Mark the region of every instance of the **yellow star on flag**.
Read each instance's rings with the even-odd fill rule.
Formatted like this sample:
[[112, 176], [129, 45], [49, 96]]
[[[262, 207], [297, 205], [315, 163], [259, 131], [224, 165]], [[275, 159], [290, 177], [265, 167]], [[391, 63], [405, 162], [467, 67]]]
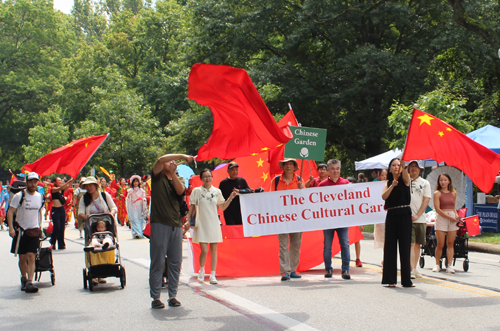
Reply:
[[427, 123], [430, 127], [431, 126], [431, 122], [430, 121], [435, 119], [431, 117], [430, 116], [426, 114], [418, 117], [416, 118], [420, 119], [420, 123], [419, 125], [420, 127], [423, 123]]
[[259, 154], [260, 153], [253, 153], [250, 155], [255, 156]]
[[452, 130], [452, 129], [448, 127], [447, 129], [446, 127], [446, 131], [447, 131], [451, 132]]
[[440, 137], [443, 137], [444, 135], [443, 131], [439, 131], [438, 134]]
[[261, 149], [262, 151], [266, 151], [270, 149], [270, 148], [265, 147]]
[[275, 147], [279, 147], [283, 145], [283, 143], [278, 145]]
[[266, 181], [268, 177], [268, 173], [263, 173], [263, 176], [261, 177], [264, 181], [265, 182]]
[[258, 167], [263, 167], [263, 165], [264, 159], [263, 161], [260, 157], [258, 161], [256, 161], [258, 165]]

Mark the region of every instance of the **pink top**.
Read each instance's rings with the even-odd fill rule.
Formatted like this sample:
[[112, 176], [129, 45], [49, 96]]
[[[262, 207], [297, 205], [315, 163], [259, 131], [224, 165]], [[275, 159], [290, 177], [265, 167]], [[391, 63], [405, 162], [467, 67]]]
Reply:
[[451, 209], [449, 210], [454, 210], [455, 208], [455, 198], [452, 192], [448, 192], [448, 193], [441, 192], [440, 201], [440, 207], [442, 210]]

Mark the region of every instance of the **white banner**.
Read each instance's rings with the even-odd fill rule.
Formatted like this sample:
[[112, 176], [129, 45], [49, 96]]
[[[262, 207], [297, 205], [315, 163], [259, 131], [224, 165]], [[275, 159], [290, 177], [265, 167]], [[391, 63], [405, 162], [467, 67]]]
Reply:
[[377, 181], [378, 182], [359, 183], [348, 185], [329, 186], [262, 193], [240, 195], [242, 217], [244, 233], [246, 237], [285, 233], [290, 233], [346, 227], [360, 225], [381, 223], [385, 222], [386, 212], [384, 208], [384, 201], [381, 197], [385, 182]]

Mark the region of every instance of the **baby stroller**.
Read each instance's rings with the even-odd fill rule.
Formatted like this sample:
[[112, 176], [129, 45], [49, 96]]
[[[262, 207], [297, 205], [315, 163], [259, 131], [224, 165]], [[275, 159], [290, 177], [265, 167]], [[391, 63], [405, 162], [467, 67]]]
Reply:
[[[83, 281], [84, 289], [90, 288], [88, 290], [93, 291], [94, 287], [94, 283], [91, 281], [95, 278], [100, 278], [115, 277], [120, 278], [121, 288], [124, 288], [126, 284], [126, 275], [124, 267], [121, 264], [121, 258], [117, 234], [116, 221], [110, 214], [93, 214], [86, 220], [84, 229], [86, 246], [88, 246], [92, 240], [93, 236], [97, 234], [109, 234], [113, 239], [115, 247], [105, 249], [96, 251], [90, 251], [84, 248], [85, 256], [86, 268], [83, 268]], [[96, 232], [96, 223], [103, 220], [106, 225], [106, 231], [102, 232]]]
[[55, 285], [55, 273], [53, 265], [52, 249], [48, 247], [42, 247], [44, 242], [48, 237], [43, 238], [45, 239], [40, 239], [40, 245], [35, 260], [35, 281], [40, 282], [41, 273], [46, 271], [50, 271], [51, 283], [53, 285]]
[[[468, 237], [466, 237], [467, 230], [465, 222], [464, 224], [459, 224], [459, 229], [458, 229], [454, 244], [454, 249], [453, 266], [455, 266], [456, 258], [464, 258], [463, 266], [463, 270], [467, 272], [469, 268], [468, 249]], [[423, 268], [425, 264], [424, 256], [427, 255], [435, 258], [435, 252], [437, 244], [437, 239], [435, 234], [434, 227], [427, 227], [426, 236], [426, 245], [422, 245], [421, 254], [419, 262], [420, 267]], [[440, 263], [440, 267], [442, 268], [442, 260], [445, 259], [445, 265], [449, 264], [446, 257], [447, 248], [444, 244], [442, 256]]]

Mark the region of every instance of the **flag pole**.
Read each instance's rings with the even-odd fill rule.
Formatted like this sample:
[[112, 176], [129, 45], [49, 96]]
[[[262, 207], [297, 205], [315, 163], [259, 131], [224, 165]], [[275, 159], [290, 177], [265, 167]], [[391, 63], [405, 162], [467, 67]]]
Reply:
[[300, 177], [302, 180], [303, 170], [304, 158], [303, 160], [302, 158], [301, 167]]

